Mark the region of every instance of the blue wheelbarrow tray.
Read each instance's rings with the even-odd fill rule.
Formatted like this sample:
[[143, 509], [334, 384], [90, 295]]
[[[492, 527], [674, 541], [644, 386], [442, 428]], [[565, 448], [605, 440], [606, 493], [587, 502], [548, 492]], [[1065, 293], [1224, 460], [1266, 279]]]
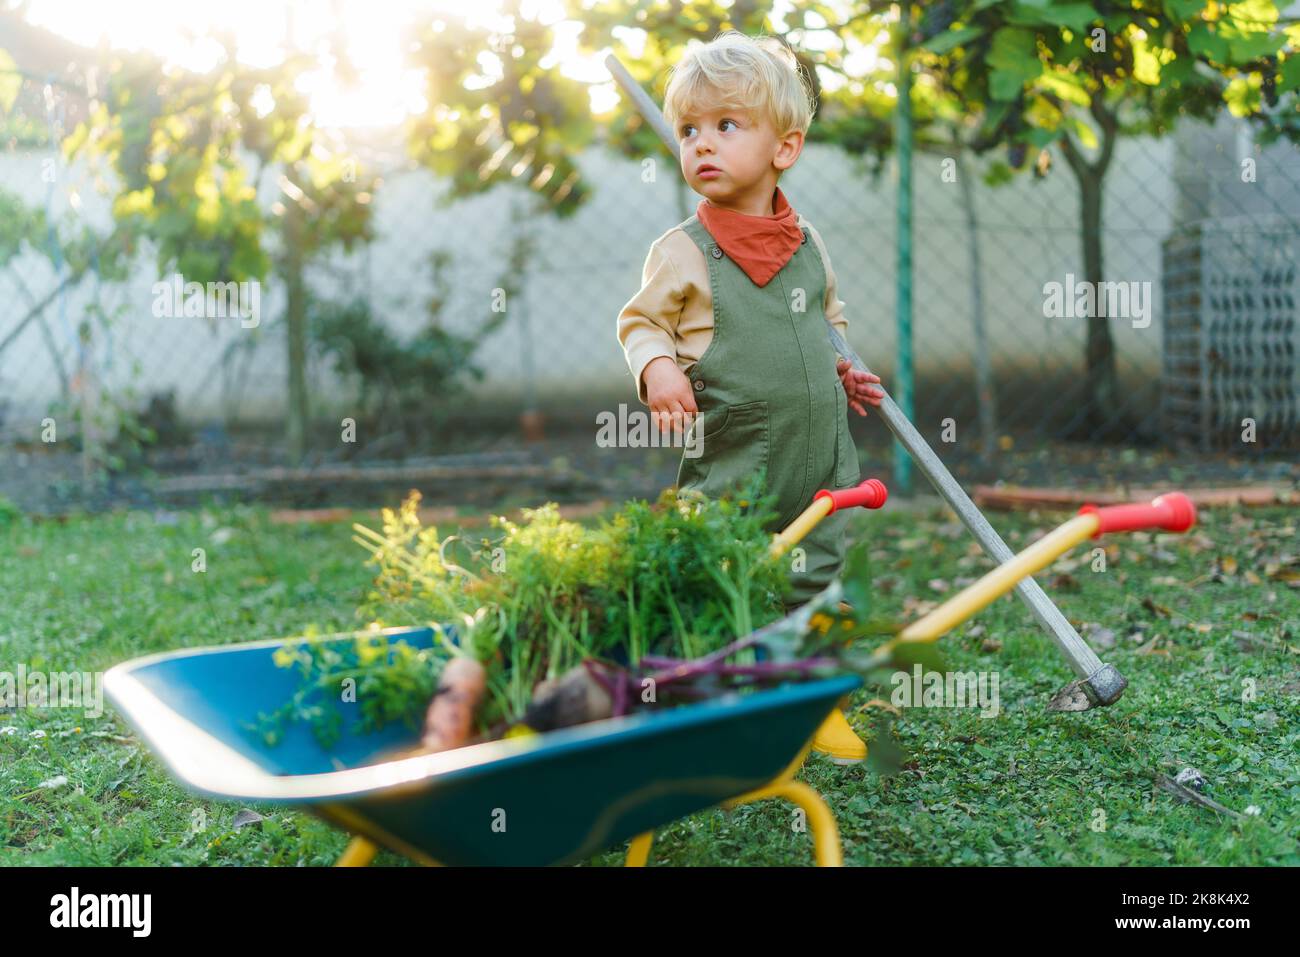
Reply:
[[[248, 728], [260, 715], [280, 708], [300, 686], [300, 672], [275, 665], [272, 654], [298, 637], [156, 654], [119, 665], [108, 671], [104, 683], [110, 700], [185, 787], [216, 799], [298, 805], [356, 834], [420, 862], [456, 865], [544, 865], [576, 862], [679, 818], [758, 789], [791, 768], [835, 703], [859, 685], [857, 676], [846, 675], [713, 699], [657, 712], [644, 712], [533, 736], [503, 739], [440, 753], [390, 759], [395, 752], [417, 745], [419, 733], [397, 723], [372, 734], [356, 734], [357, 704], [336, 702], [343, 720], [341, 738], [327, 751], [304, 724], [291, 724], [273, 747]], [[435, 640], [430, 628], [403, 628], [367, 633], [425, 648]], [[348, 644], [355, 633], [308, 640]]]

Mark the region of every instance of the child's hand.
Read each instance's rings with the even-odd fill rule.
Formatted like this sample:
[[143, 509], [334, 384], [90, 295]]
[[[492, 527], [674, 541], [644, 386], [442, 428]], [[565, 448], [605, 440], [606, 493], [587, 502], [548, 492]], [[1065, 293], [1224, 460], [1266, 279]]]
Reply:
[[689, 378], [681, 371], [675, 360], [667, 356], [660, 356], [648, 363], [643, 372], [647, 400], [655, 422], [661, 432], [666, 434], [670, 429], [680, 434], [688, 423], [687, 416], [693, 417], [699, 413]]
[[868, 414], [863, 402], [878, 407], [885, 396], [884, 390], [872, 384], [882, 382], [875, 374], [853, 369], [851, 362], [840, 357], [836, 367], [850, 407], [862, 417]]

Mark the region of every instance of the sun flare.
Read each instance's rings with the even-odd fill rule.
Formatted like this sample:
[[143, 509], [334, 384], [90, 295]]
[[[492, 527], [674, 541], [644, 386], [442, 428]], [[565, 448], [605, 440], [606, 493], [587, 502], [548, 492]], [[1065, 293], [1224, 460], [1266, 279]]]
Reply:
[[[172, 67], [204, 72], [217, 65], [224, 53], [217, 36], [234, 34], [239, 62], [255, 67], [273, 67], [292, 51], [315, 55], [319, 67], [303, 75], [298, 89], [308, 96], [314, 118], [322, 127], [388, 127], [427, 109], [421, 71], [407, 62], [405, 46], [411, 28], [442, 15], [463, 18], [469, 25], [508, 29], [509, 20], [501, 13], [502, 0], [388, 0], [381, 6], [362, 0], [224, 0], [220, 3], [171, 4], [147, 2], [104, 3], [100, 0], [33, 0], [27, 20], [81, 45], [127, 51], [148, 51]], [[600, 113], [618, 99], [599, 55], [585, 56], [577, 52], [578, 24], [566, 21], [561, 0], [535, 0], [522, 4], [521, 15], [555, 25], [556, 41], [545, 65], [558, 65], [564, 75], [592, 84], [592, 108]], [[344, 54], [357, 71], [351, 80], [341, 77], [330, 46], [331, 35], [344, 37]]]

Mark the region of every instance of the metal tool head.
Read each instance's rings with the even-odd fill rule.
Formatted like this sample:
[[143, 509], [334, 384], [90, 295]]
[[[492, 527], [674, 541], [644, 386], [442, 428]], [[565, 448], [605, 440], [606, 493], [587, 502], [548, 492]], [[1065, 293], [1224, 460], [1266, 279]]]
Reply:
[[1104, 664], [1083, 682], [1083, 688], [1094, 706], [1104, 706], [1112, 704], [1120, 698], [1129, 684], [1113, 665]]

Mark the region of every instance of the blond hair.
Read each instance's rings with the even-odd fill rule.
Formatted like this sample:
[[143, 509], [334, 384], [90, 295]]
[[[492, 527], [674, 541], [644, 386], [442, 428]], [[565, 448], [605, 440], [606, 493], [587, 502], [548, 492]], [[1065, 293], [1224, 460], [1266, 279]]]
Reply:
[[663, 113], [675, 135], [679, 135], [678, 121], [706, 102], [711, 108], [733, 108], [767, 115], [779, 135], [797, 130], [805, 135], [810, 125], [815, 105], [810, 85], [791, 50], [776, 38], [763, 36], [751, 37], [736, 31], [726, 31], [707, 44], [689, 49], [673, 70], [665, 95]]

